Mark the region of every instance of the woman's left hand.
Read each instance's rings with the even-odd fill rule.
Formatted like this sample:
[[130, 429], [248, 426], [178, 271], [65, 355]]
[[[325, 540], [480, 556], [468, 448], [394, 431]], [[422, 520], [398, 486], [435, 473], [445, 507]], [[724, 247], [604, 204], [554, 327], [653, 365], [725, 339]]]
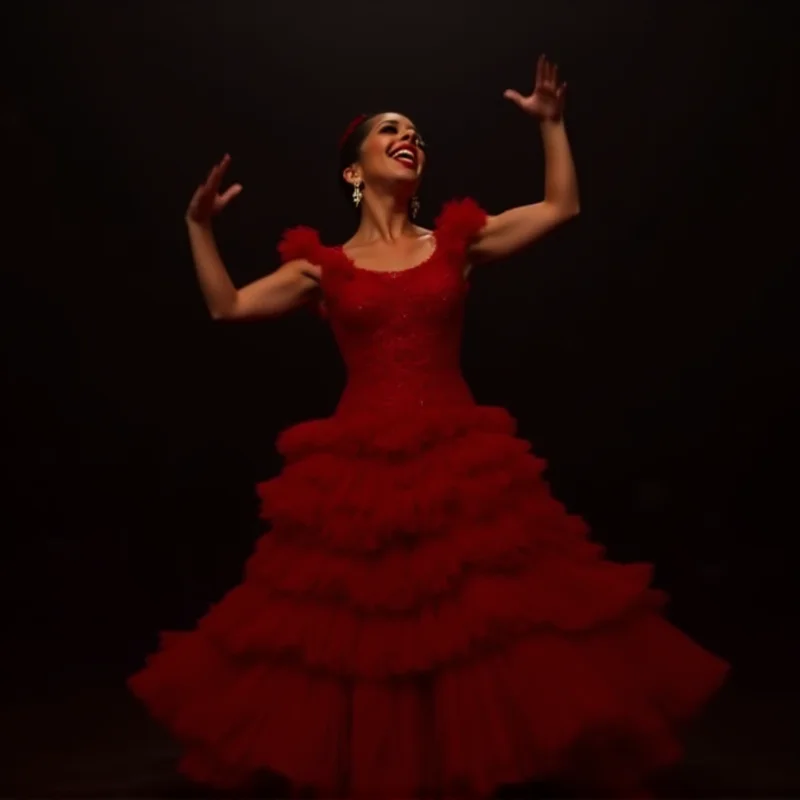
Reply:
[[543, 122], [560, 120], [563, 113], [566, 83], [558, 83], [558, 67], [548, 60], [545, 55], [541, 55], [537, 63], [535, 86], [532, 94], [525, 96], [514, 90], [505, 90], [504, 97], [510, 100], [526, 113], [538, 119]]

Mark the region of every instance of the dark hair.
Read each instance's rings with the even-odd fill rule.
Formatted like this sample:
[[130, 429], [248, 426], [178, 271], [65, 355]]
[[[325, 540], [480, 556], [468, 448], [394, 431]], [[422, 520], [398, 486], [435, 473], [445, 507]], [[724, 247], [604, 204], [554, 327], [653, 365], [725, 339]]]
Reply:
[[373, 112], [360, 114], [354, 121], [358, 124], [351, 123], [352, 129], [348, 129], [340, 143], [339, 150], [339, 182], [344, 194], [348, 201], [352, 200], [353, 187], [344, 179], [343, 174], [348, 167], [359, 160], [361, 148], [371, 129], [376, 118], [390, 112]]
[[346, 197], [350, 200], [354, 188], [344, 179], [343, 174], [345, 170], [359, 159], [361, 148], [371, 129], [373, 120], [380, 114], [372, 113], [365, 113], [360, 115], [361, 121], [348, 131], [340, 142], [339, 155], [339, 182]]

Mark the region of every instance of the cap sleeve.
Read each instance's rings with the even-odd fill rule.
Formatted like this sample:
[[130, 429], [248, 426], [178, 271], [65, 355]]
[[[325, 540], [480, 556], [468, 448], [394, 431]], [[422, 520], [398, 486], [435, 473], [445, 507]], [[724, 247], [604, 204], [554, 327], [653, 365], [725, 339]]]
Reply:
[[321, 245], [318, 232], [310, 227], [300, 226], [285, 231], [278, 245], [278, 249], [282, 264], [297, 259], [304, 259], [312, 263], [319, 264]]
[[[282, 264], [295, 260], [302, 259], [321, 268], [324, 250], [317, 231], [309, 227], [299, 226], [285, 231], [278, 245], [278, 250]], [[327, 306], [323, 298], [310, 305], [310, 309], [323, 320], [328, 318]]]
[[464, 254], [468, 246], [486, 224], [489, 215], [472, 198], [464, 198], [450, 201], [445, 204], [435, 223], [435, 228], [439, 247], [443, 246], [446, 251], [452, 255], [459, 256]]

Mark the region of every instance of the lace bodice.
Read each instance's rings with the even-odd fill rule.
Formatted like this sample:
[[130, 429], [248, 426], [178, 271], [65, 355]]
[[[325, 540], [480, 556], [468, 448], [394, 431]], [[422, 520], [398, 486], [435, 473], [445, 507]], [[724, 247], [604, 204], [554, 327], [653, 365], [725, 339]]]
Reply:
[[347, 383], [336, 412], [340, 414], [385, 408], [400, 411], [423, 407], [460, 406], [474, 402], [460, 371], [460, 349], [467, 284], [463, 276], [468, 242], [481, 229], [487, 216], [471, 199], [449, 202], [435, 223], [435, 250], [424, 262], [411, 268], [390, 272], [369, 270], [357, 267], [339, 247], [324, 247], [315, 230], [303, 227], [287, 231], [279, 248], [284, 261], [302, 257], [321, 268], [324, 308], [347, 368]]

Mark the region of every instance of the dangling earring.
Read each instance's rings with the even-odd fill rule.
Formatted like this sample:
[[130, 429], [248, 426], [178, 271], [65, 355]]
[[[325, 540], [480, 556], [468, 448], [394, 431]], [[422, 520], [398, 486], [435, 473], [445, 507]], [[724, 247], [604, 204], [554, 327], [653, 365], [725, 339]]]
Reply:
[[412, 198], [409, 205], [410, 215], [412, 219], [416, 218], [419, 212], [420, 208], [420, 203], [419, 199], [415, 194]]
[[361, 184], [354, 184], [353, 192], [352, 196], [353, 202], [356, 208], [358, 208], [362, 200], [363, 196], [363, 192], [361, 188]]

